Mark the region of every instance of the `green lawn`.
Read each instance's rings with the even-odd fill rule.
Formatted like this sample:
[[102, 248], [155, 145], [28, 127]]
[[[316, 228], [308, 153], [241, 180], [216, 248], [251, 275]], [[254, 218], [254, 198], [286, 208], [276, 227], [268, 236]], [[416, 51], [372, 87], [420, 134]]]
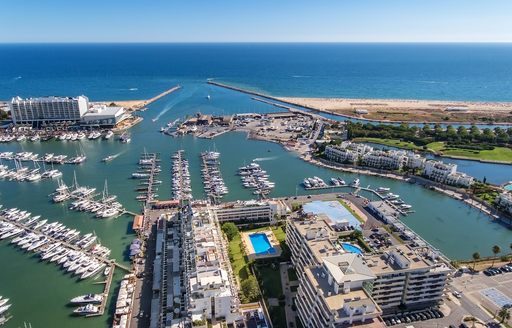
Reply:
[[[441, 155], [452, 156], [471, 159], [506, 162], [512, 163], [512, 148], [502, 147], [496, 147], [492, 150], [474, 150], [458, 148], [447, 148], [445, 142], [433, 142], [426, 145], [427, 150], [438, 152]], [[358, 142], [366, 142], [380, 144], [387, 146], [410, 150], [423, 150], [422, 146], [418, 146], [411, 142], [403, 141], [396, 139], [365, 138], [355, 138], [351, 141]]]
[[279, 266], [276, 262], [275, 269], [270, 265], [267, 264], [263, 265], [257, 265], [257, 268], [259, 281], [266, 298], [270, 297], [273, 298], [280, 298], [283, 294], [280, 273]]
[[416, 150], [420, 150], [423, 148], [419, 146], [418, 146], [411, 142], [403, 141], [396, 139], [392, 139], [370, 138], [355, 138], [351, 141], [356, 142], [364, 142], [380, 144], [392, 147], [402, 148], [403, 149]]
[[248, 278], [249, 274], [249, 269], [247, 266], [247, 258], [242, 250], [242, 246], [241, 237], [237, 235], [233, 240], [229, 242], [229, 254], [233, 271], [239, 278], [241, 282], [242, 281]]
[[512, 162], [512, 149], [505, 147], [496, 147], [492, 150], [475, 150], [456, 148], [447, 148], [444, 142], [434, 142], [427, 144], [427, 147], [444, 155], [451, 156], [461, 157], [480, 160], [486, 160], [508, 162]]
[[342, 200], [339, 200], [340, 203], [354, 216], [357, 220], [363, 224], [365, 223], [363, 219], [354, 211], [353, 212], [352, 208]]
[[285, 311], [284, 307], [281, 306], [277, 307], [269, 306], [268, 308], [269, 312], [273, 325], [273, 327], [278, 328], [287, 328], [286, 317]]
[[286, 238], [285, 232], [284, 231], [281, 226], [276, 226], [278, 227], [272, 226], [271, 227], [265, 226], [267, 227], [262, 227], [254, 229], [248, 230], [243, 230], [243, 232], [257, 232], [267, 230], [271, 230], [274, 234], [279, 242], [284, 242]]

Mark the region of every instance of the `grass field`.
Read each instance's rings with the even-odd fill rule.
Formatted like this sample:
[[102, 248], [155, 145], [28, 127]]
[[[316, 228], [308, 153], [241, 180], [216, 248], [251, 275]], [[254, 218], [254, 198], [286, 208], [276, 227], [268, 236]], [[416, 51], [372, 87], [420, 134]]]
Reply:
[[427, 147], [432, 150], [442, 154], [443, 155], [480, 160], [498, 161], [505, 162], [512, 162], [512, 149], [504, 147], [496, 147], [492, 150], [475, 150], [456, 148], [451, 148], [446, 146], [444, 142], [435, 142], [427, 144]]
[[411, 142], [403, 141], [396, 139], [390, 139], [370, 138], [355, 138], [351, 141], [356, 142], [361, 142], [374, 143], [392, 147], [394, 147], [411, 150], [420, 150], [423, 148], [419, 146], [418, 146]]
[[[426, 145], [427, 150], [435, 152], [442, 156], [451, 156], [456, 157], [476, 160], [505, 162], [512, 163], [512, 148], [502, 147], [496, 147], [492, 150], [474, 150], [458, 148], [451, 148], [446, 146], [445, 142], [433, 142]], [[395, 139], [365, 138], [356, 138], [351, 141], [358, 142], [363, 142], [374, 143], [392, 147], [410, 150], [424, 150], [423, 147], [415, 145], [414, 143]]]
[[240, 235], [229, 242], [229, 253], [231, 261], [232, 268], [234, 273], [239, 277], [240, 281], [247, 279], [250, 273], [247, 264], [247, 259], [242, 249], [242, 243]]

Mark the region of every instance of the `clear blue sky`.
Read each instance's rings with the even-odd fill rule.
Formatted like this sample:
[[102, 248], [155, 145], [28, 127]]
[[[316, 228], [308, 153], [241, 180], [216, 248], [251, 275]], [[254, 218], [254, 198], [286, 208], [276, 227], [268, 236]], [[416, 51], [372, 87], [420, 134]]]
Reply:
[[512, 42], [512, 0], [507, 0], [301, 0], [179, 0], [0, 0], [0, 42], [470, 42]]

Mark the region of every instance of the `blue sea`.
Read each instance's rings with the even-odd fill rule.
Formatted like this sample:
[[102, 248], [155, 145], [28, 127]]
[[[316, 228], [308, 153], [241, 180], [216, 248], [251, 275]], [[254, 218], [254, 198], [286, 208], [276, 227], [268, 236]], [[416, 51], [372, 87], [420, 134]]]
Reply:
[[69, 95], [85, 94], [93, 100], [128, 99], [147, 98], [175, 84], [190, 81], [204, 81], [211, 78], [280, 96], [383, 98], [497, 101], [512, 101], [512, 44], [506, 44], [21, 44], [0, 44], [0, 99], [8, 99], [14, 96]]

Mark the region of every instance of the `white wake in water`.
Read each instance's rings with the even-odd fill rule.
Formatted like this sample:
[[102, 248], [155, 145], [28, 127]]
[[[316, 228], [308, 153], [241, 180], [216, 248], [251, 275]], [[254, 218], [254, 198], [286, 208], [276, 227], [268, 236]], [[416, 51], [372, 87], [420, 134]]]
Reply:
[[253, 161], [257, 162], [266, 161], [274, 160], [278, 158], [278, 156], [272, 156], [274, 157], [269, 157], [255, 158]]

